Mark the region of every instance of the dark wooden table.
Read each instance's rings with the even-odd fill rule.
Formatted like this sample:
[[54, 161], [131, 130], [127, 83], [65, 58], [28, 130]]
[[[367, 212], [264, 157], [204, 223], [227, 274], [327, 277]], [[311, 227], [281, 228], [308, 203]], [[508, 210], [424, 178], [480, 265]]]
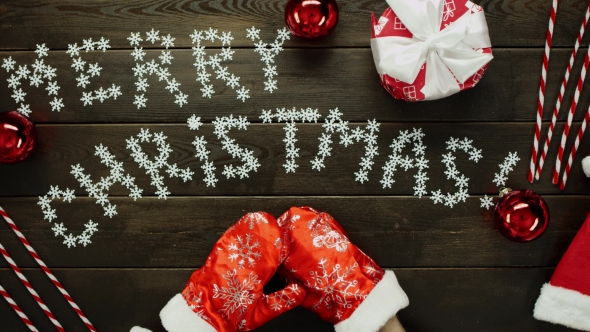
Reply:
[[[272, 94], [263, 91], [263, 66], [245, 30], [256, 25], [264, 42], [273, 42], [278, 28], [282, 28], [285, 0], [187, 1], [125, 1], [5, 0], [0, 3], [0, 59], [10, 56], [20, 64], [33, 64], [37, 44], [45, 43], [50, 49], [46, 62], [56, 68], [65, 108], [51, 113], [46, 89], [23, 85], [39, 132], [40, 147], [31, 158], [18, 165], [0, 165], [0, 205], [6, 209], [41, 256], [100, 331], [128, 331], [134, 324], [162, 331], [157, 314], [170, 297], [181, 290], [192, 271], [202, 264], [210, 249], [223, 231], [246, 212], [264, 210], [277, 216], [293, 205], [309, 205], [332, 214], [349, 233], [351, 240], [383, 266], [394, 270], [412, 303], [398, 315], [408, 331], [562, 331], [566, 328], [534, 320], [531, 313], [537, 296], [582, 223], [590, 202], [590, 185], [576, 160], [566, 189], [560, 192], [549, 180], [557, 147], [555, 138], [542, 179], [532, 185], [526, 181], [545, 34], [551, 2], [547, 0], [478, 0], [485, 10], [495, 57], [483, 79], [475, 88], [438, 101], [413, 103], [395, 100], [380, 87], [369, 46], [371, 11], [379, 14], [387, 7], [383, 0], [339, 0], [341, 19], [334, 34], [318, 42], [306, 42], [293, 37], [276, 58], [279, 89]], [[392, 139], [402, 130], [423, 128], [429, 162], [427, 190], [454, 191], [453, 182], [446, 180], [441, 159], [449, 137], [469, 137], [485, 156], [477, 165], [458, 154], [457, 168], [470, 179], [468, 200], [452, 209], [412, 195], [415, 170], [396, 172], [393, 188], [384, 190], [379, 182]], [[543, 237], [529, 244], [517, 244], [504, 239], [493, 226], [493, 212], [480, 209], [480, 196], [498, 193], [492, 179], [504, 157], [516, 150], [522, 159], [508, 178], [510, 187], [531, 189], [543, 195], [551, 209], [551, 222]], [[135, 90], [129, 32], [146, 32], [153, 28], [176, 38], [170, 70], [189, 97], [189, 104], [179, 108], [162, 83], [150, 76], [147, 107], [139, 110], [133, 104]], [[235, 99], [235, 92], [213, 78], [216, 92], [211, 99], [201, 97], [194, 67], [189, 33], [210, 28], [233, 32], [234, 59], [226, 64], [251, 93], [246, 103]], [[346, 148], [336, 143], [323, 171], [312, 170], [309, 163], [317, 153], [322, 124], [329, 110], [338, 107], [351, 126], [363, 126], [369, 118], [381, 123], [378, 139], [379, 152], [367, 183], [359, 184], [353, 177], [365, 149], [361, 143]], [[142, 128], [164, 132], [173, 150], [169, 161], [194, 170], [193, 180], [165, 179], [171, 195], [165, 200], [158, 200], [148, 177], [131, 158], [124, 141]], [[109, 220], [70, 173], [70, 165], [81, 164], [96, 181], [109, 173], [94, 154], [94, 145], [105, 144], [144, 190], [144, 197], [134, 202], [122, 185], [114, 185], [109, 192], [110, 202], [117, 205], [118, 215]], [[588, 2], [581, 0], [560, 0], [548, 78], [545, 120], [549, 120], [561, 79]], [[83, 52], [82, 57], [101, 64], [102, 76], [93, 78], [90, 87], [121, 85], [122, 97], [84, 107], [67, 50], [68, 44], [102, 36], [110, 40], [112, 48], [106, 52]], [[0, 240], [68, 331], [84, 331], [82, 323], [5, 224], [0, 221]], [[252, 150], [262, 166], [247, 179], [227, 179], [220, 174], [226, 163], [241, 164], [222, 149], [211, 124], [216, 117], [246, 115], [251, 123], [247, 131], [233, 130], [230, 135], [242, 146]], [[76, 234], [90, 218], [100, 224], [88, 247], [67, 248], [44, 218], [37, 197], [46, 194], [51, 184], [75, 189], [77, 197], [71, 204], [54, 202], [60, 221]], [[317, 124], [297, 124], [298, 172], [285, 174], [284, 123], [261, 124], [261, 109], [316, 107], [323, 116]], [[42, 332], [54, 329], [5, 262], [0, 261], [0, 282]], [[331, 325], [299, 307], [262, 327], [260, 331], [331, 331]], [[205, 124], [198, 132], [206, 137], [219, 181], [216, 187], [207, 187], [192, 143], [196, 132], [189, 130], [185, 120], [195, 113]], [[0, 331], [27, 331], [4, 300], [0, 300]], [[17, 109], [11, 90], [0, 83], [0, 112]], [[142, 43], [148, 60], [160, 54], [161, 46]], [[579, 156], [590, 154], [588, 138], [581, 144]], [[588, 106], [590, 95], [584, 91], [580, 101], [581, 110]], [[569, 107], [574, 84], [565, 93], [564, 107]], [[581, 125], [582, 110], [575, 118], [574, 131]], [[580, 56], [573, 70], [575, 81], [581, 65]], [[565, 120], [565, 110], [559, 120], [557, 136]], [[219, 51], [219, 45], [208, 46], [209, 53]], [[0, 79], [4, 83], [8, 74], [1, 69]]]

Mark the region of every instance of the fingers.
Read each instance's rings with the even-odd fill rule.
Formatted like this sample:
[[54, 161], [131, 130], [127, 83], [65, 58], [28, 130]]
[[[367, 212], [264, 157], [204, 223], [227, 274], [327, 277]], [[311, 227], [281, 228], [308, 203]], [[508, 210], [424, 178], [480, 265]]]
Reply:
[[274, 318], [285, 312], [290, 310], [300, 305], [305, 300], [306, 292], [302, 284], [297, 281], [289, 284], [282, 290], [272, 293], [268, 295], [264, 295], [259, 305], [262, 307], [259, 309], [264, 311], [268, 316], [269, 320]]

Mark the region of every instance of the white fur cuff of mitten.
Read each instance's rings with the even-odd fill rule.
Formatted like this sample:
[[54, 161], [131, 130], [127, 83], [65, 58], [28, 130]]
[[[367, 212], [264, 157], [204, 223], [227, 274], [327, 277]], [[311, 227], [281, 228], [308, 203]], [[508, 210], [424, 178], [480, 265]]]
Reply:
[[590, 178], [590, 156], [586, 156], [582, 161], [582, 164], [583, 170], [586, 176]]
[[131, 332], [152, 332], [152, 331], [138, 326], [134, 326], [130, 331]]

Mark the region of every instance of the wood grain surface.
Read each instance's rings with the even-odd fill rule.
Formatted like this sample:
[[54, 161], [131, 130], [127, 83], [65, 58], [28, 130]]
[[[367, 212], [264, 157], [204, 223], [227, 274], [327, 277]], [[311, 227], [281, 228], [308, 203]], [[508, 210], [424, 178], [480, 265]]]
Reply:
[[[400, 283], [410, 298], [410, 306], [400, 312], [399, 317], [407, 331], [484, 331], [489, 332], [504, 331], [508, 332], [525, 331], [568, 331], [563, 327], [535, 320], [531, 313], [540, 288], [552, 273], [554, 269], [542, 268], [516, 268], [494, 269], [485, 268], [427, 269], [393, 269]], [[80, 306], [86, 310], [88, 317], [100, 331], [128, 331], [134, 325], [143, 326], [157, 332], [165, 331], [159, 323], [158, 313], [170, 298], [180, 291], [193, 270], [185, 269], [56, 269], [55, 274], [74, 295]], [[67, 331], [84, 331], [85, 327], [40, 271], [26, 269], [24, 273], [39, 290], [40, 296], [51, 299], [49, 303], [57, 318], [61, 320]], [[297, 308], [268, 323], [256, 331], [333, 331], [333, 326], [302, 308]], [[53, 330], [50, 323], [9, 270], [0, 269], [0, 279], [5, 287], [20, 291], [14, 293], [14, 298], [43, 332]], [[3, 315], [3, 327], [10, 331], [28, 331], [16, 315]], [[0, 312], [6, 312], [10, 310], [6, 302], [0, 301]]]
[[[57, 79], [65, 106], [61, 112], [52, 112], [44, 85], [38, 89], [25, 82], [23, 88], [39, 133], [39, 147], [27, 161], [14, 165], [0, 164], [0, 202], [99, 331], [128, 331], [135, 324], [163, 332], [157, 313], [173, 295], [181, 290], [192, 271], [202, 265], [215, 241], [237, 218], [250, 211], [268, 211], [277, 217], [291, 206], [308, 205], [331, 213], [348, 232], [352, 241], [384, 267], [393, 269], [412, 304], [398, 314], [407, 331], [567, 331], [564, 327], [534, 320], [531, 312], [538, 294], [582, 224], [590, 204], [590, 182], [582, 173], [579, 159], [575, 160], [566, 189], [561, 192], [550, 180], [558, 142], [590, 36], [585, 36], [564, 99], [563, 107], [541, 181], [530, 184], [525, 180], [533, 135], [540, 71], [551, 2], [546, 0], [475, 0], [485, 10], [495, 57], [477, 87], [437, 101], [410, 103], [393, 99], [380, 86], [370, 50], [370, 13], [380, 14], [388, 5], [382, 0], [339, 0], [340, 22], [334, 34], [316, 42], [292, 38], [276, 58], [278, 90], [271, 94], [263, 90], [264, 68], [245, 30], [256, 25], [264, 42], [272, 42], [283, 23], [285, 0], [119, 1], [7, 0], [0, 2], [0, 59], [11, 57], [20, 65], [31, 65], [36, 58], [35, 46], [44, 43], [52, 50], [44, 61], [57, 69]], [[470, 198], [452, 209], [413, 195], [415, 169], [395, 171], [393, 188], [383, 189], [380, 182], [392, 141], [402, 129], [423, 128], [428, 162], [426, 190], [455, 191], [452, 181], [446, 179], [442, 159], [449, 137], [468, 137], [484, 156], [477, 164], [457, 152], [456, 168], [468, 178]], [[527, 188], [542, 194], [550, 208], [551, 220], [545, 235], [529, 244], [517, 244], [504, 239], [494, 227], [494, 211], [481, 209], [479, 198], [499, 192], [492, 181], [507, 153], [517, 151], [521, 159], [506, 184], [514, 189]], [[176, 38], [170, 72], [190, 99], [181, 109], [156, 76], [148, 76], [147, 107], [138, 110], [133, 103], [135, 91], [129, 32], [146, 32], [153, 28]], [[250, 92], [251, 98], [243, 103], [222, 81], [212, 80], [216, 92], [211, 99], [201, 97], [188, 34], [211, 27], [233, 33], [234, 60], [224, 63]], [[149, 178], [130, 157], [124, 141], [142, 128], [165, 133], [173, 150], [168, 161], [195, 171], [192, 181], [165, 178], [170, 194], [166, 201], [155, 197]], [[344, 149], [336, 133], [332, 136], [334, 149], [321, 172], [312, 170], [310, 162], [317, 153], [325, 115], [337, 107], [352, 127], [364, 127], [370, 118], [380, 122], [377, 155], [367, 183], [354, 182], [365, 145], [357, 143]], [[109, 220], [70, 174], [71, 165], [80, 164], [97, 181], [109, 173], [94, 154], [94, 146], [104, 144], [144, 190], [143, 198], [134, 202], [123, 187], [114, 184], [108, 195], [119, 214]], [[560, 0], [548, 73], [544, 122], [546, 128], [588, 1]], [[68, 331], [85, 331], [85, 327], [4, 222], [0, 222], [0, 240]], [[242, 163], [225, 152], [213, 132], [212, 120], [229, 114], [246, 116], [251, 123], [246, 131], [233, 130], [228, 134], [241, 146], [252, 150], [262, 166], [247, 179], [227, 179], [221, 173], [224, 165]], [[100, 225], [89, 246], [68, 249], [53, 232], [37, 204], [37, 196], [46, 194], [51, 184], [75, 189], [77, 197], [72, 203], [54, 202], [58, 217], [72, 233], [80, 232], [90, 218]], [[296, 145], [300, 150], [297, 173], [285, 174], [284, 123], [261, 124], [261, 111], [278, 108], [317, 108], [322, 117], [316, 124], [297, 124]], [[113, 48], [106, 52], [81, 52], [83, 60], [98, 63], [103, 69], [100, 77], [93, 77], [87, 90], [76, 86], [77, 74], [66, 51], [68, 44], [105, 36]], [[0, 282], [42, 332], [54, 329], [3, 260], [0, 264]], [[259, 331], [332, 331], [333, 327], [300, 307], [263, 326]], [[196, 134], [206, 137], [219, 181], [216, 187], [207, 187], [192, 142]], [[122, 97], [83, 107], [82, 92], [112, 85], [121, 85]], [[0, 301], [0, 331], [27, 331], [5, 301]], [[0, 72], [0, 112], [18, 108], [5, 81], [10, 75], [3, 68]], [[577, 131], [590, 100], [586, 81], [572, 130]], [[194, 113], [206, 124], [197, 132], [188, 130], [186, 119]], [[148, 61], [160, 55], [161, 45], [142, 43]], [[590, 154], [590, 143], [586, 136], [580, 147], [578, 158]], [[206, 43], [208, 55], [219, 52], [220, 43]], [[156, 147], [142, 143], [143, 150], [153, 156]], [[281, 287], [277, 279], [269, 287]]]
[[[245, 30], [253, 25], [263, 30], [263, 38], [274, 38], [274, 31], [284, 25], [284, 10], [287, 0], [240, 0], [230, 1], [208, 0], [203, 1], [173, 0], [163, 2], [154, 0], [136, 0], [121, 2], [109, 2], [98, 0], [79, 2], [60, 0], [35, 0], [31, 1], [5, 0], [0, 5], [0, 45], [7, 49], [33, 49], [37, 43], [45, 42], [53, 49], [66, 49], [68, 43], [92, 36], [99, 37], [103, 35], [119, 47], [128, 46], [126, 39], [131, 31], [148, 31], [154, 28], [162, 33], [171, 33], [177, 38], [176, 47], [192, 47], [189, 35], [195, 29], [204, 30], [210, 27], [232, 32], [236, 38], [233, 46], [252, 47], [251, 42], [247, 39]], [[543, 0], [477, 0], [473, 2], [484, 7], [493, 47], [510, 46], [543, 47], [552, 2]], [[299, 47], [369, 47], [371, 12], [378, 16], [388, 7], [384, 0], [339, 0], [338, 4], [340, 9], [339, 23], [335, 33], [319, 42], [295, 40], [292, 45]], [[582, 0], [565, 0], [560, 2], [556, 21], [554, 41], [555, 46], [573, 46], [586, 9], [586, 2]]]
[[[185, 122], [190, 115], [197, 114], [204, 121], [213, 121], [215, 117], [233, 114], [247, 115], [250, 121], [257, 122], [262, 109], [316, 107], [325, 115], [329, 109], [339, 107], [347, 121], [365, 121], [372, 118], [381, 121], [408, 122], [412, 121], [495, 122], [535, 121], [535, 107], [538, 95], [538, 83], [543, 49], [494, 49], [494, 59], [483, 78], [474, 88], [446, 98], [434, 101], [410, 103], [392, 98], [380, 85], [370, 49], [331, 48], [327, 49], [288, 49], [276, 56], [278, 90], [271, 94], [264, 90], [264, 70], [259, 55], [251, 49], [237, 49], [233, 60], [226, 63], [231, 73], [241, 77], [240, 83], [250, 90], [251, 98], [243, 102], [236, 100], [236, 93], [222, 81], [214, 79], [214, 72], [209, 69], [216, 92], [211, 99], [202, 97], [191, 50], [172, 50], [174, 59], [169, 67], [171, 75], [182, 84], [179, 89], [189, 95], [188, 104], [181, 108], [176, 105], [174, 96], [165, 89], [166, 85], [154, 75], [146, 76], [150, 86], [146, 92], [137, 92], [132, 69], [135, 63], [129, 51], [115, 50], [104, 52], [82, 52], [81, 56], [85, 61], [99, 64], [103, 69], [100, 77], [92, 77], [90, 85], [85, 89], [76, 86], [78, 73], [71, 67], [72, 59], [62, 51], [52, 52], [44, 61], [57, 69], [57, 82], [60, 87], [59, 96], [64, 98], [65, 108], [60, 112], [52, 112], [49, 103], [53, 98], [48, 96], [44, 85], [36, 89], [24, 81], [23, 90], [27, 93], [26, 100], [34, 111], [31, 118], [38, 123], [154, 123]], [[551, 69], [548, 75], [545, 120], [549, 120], [570, 55], [571, 49], [555, 49], [551, 56]], [[82, 93], [103, 87], [108, 88], [113, 84], [120, 85], [123, 95], [114, 100], [94, 101], [93, 105], [83, 106]], [[4, 83], [0, 85], [0, 111], [14, 110], [19, 106], [11, 97], [13, 90]], [[37, 56], [31, 52], [0, 52], [0, 59], [10, 56], [20, 65], [32, 64]], [[563, 111], [559, 119], [565, 121], [576, 85], [570, 84], [564, 96]], [[590, 94], [584, 93], [580, 98], [576, 120], [581, 120], [585, 109], [590, 102]], [[148, 99], [146, 108], [138, 109], [133, 103], [135, 94], [144, 94]], [[572, 71], [571, 82], [577, 80], [584, 57], [579, 57]], [[160, 51], [147, 51], [144, 61], [158, 60]], [[11, 76], [2, 69], [0, 73], [0, 82]], [[210, 50], [212, 55], [219, 50]]]
[[[223, 165], [232, 164], [236, 166], [243, 164], [223, 150], [221, 143], [213, 133], [213, 126], [207, 123], [197, 132], [189, 130], [186, 125], [173, 124], [165, 125], [138, 124], [120, 125], [39, 125], [40, 147], [36, 154], [18, 166], [0, 164], [0, 173], [11, 174], [4, 179], [5, 186], [0, 187], [0, 195], [38, 196], [46, 194], [51, 184], [74, 189], [81, 195], [85, 193], [70, 172], [72, 165], [79, 164], [90, 174], [95, 182], [110, 172], [94, 154], [96, 145], [103, 144], [123, 163], [126, 171], [136, 178], [135, 183], [144, 190], [144, 195], [153, 195], [157, 189], [150, 185], [151, 180], [132, 158], [124, 140], [138, 134], [141, 128], [148, 128], [152, 132], [164, 132], [173, 151], [168, 161], [195, 172], [192, 182], [166, 178], [165, 183], [172, 195], [412, 195], [416, 170], [410, 169], [406, 172], [402, 169], [396, 170], [392, 187], [384, 189], [380, 181], [383, 175], [383, 166], [391, 153], [390, 143], [401, 131], [422, 128], [424, 133], [425, 158], [429, 160], [427, 190], [455, 191], [454, 182], [447, 180], [444, 174], [446, 167], [441, 161], [443, 154], [447, 153], [445, 142], [451, 137], [461, 138], [468, 137], [478, 149], [482, 149], [483, 158], [477, 163], [468, 160], [469, 156], [462, 152], [455, 152], [457, 169], [469, 179], [469, 194], [497, 194], [498, 189], [492, 181], [499, 170], [498, 166], [510, 152], [518, 152], [522, 159], [510, 174], [507, 184], [515, 188], [527, 187], [544, 194], [587, 194], [590, 184], [577, 162], [573, 167], [567, 187], [562, 193], [550, 182], [558, 141], [554, 141], [542, 180], [530, 185], [525, 178], [534, 123], [427, 123], [382, 123], [377, 138], [379, 155], [374, 158], [375, 164], [369, 174], [369, 181], [363, 184], [356, 182], [354, 173], [360, 169], [359, 163], [364, 155], [365, 144], [357, 143], [346, 148], [339, 144], [338, 134], [333, 135], [333, 154], [325, 160], [326, 168], [321, 171], [313, 170], [310, 162], [318, 152], [318, 139], [324, 130], [320, 124], [298, 124], [296, 146], [301, 150], [296, 173], [286, 173], [282, 165], [285, 163], [284, 124], [264, 124], [250, 125], [246, 131], [231, 130], [229, 136], [244, 147], [253, 150], [261, 165], [257, 172], [244, 179], [227, 179], [222, 173]], [[216, 174], [219, 181], [215, 187], [209, 187], [203, 182], [204, 174], [192, 143], [196, 133], [206, 136], [211, 159], [217, 167]], [[128, 195], [129, 191], [122, 186], [114, 185], [108, 195]], [[143, 149], [152, 154], [157, 153], [155, 144], [142, 143]], [[578, 154], [583, 155], [590, 153], [589, 141], [584, 141]], [[414, 156], [409, 145], [402, 153]], [[350, 127], [365, 126], [361, 123], [352, 123]], [[576, 124], [571, 130], [576, 132], [580, 125]]]
[[[307, 205], [331, 213], [350, 235], [352, 241], [384, 267], [463, 267], [467, 266], [490, 267], [555, 266], [582, 224], [590, 198], [586, 196], [545, 196], [550, 210], [552, 221], [547, 231], [540, 239], [525, 245], [509, 242], [495, 230], [493, 211], [479, 208], [479, 196], [472, 197], [451, 209], [438, 205], [434, 206], [430, 200], [404, 196], [298, 197], [277, 197], [259, 196], [255, 197], [170, 197], [165, 201], [147, 197], [136, 202], [126, 198], [111, 198], [112, 203], [117, 205], [118, 215], [110, 219], [102, 216], [101, 208], [88, 198], [78, 198], [70, 204], [54, 204], [60, 222], [76, 235], [85, 228], [81, 225], [91, 219], [99, 224], [99, 230], [92, 238], [93, 243], [87, 247], [68, 248], [62, 244], [63, 239], [54, 237], [51, 224], [44, 220], [40, 209], [36, 207], [34, 199], [7, 198], [2, 200], [4, 207], [13, 214], [14, 219], [49, 266], [63, 267], [146, 268], [197, 267], [203, 264], [213, 245], [227, 228], [247, 212], [266, 211], [278, 217], [290, 207]], [[5, 223], [0, 223], [0, 236], [5, 247], [24, 268], [37, 266]], [[3, 261], [0, 266], [9, 267]]]

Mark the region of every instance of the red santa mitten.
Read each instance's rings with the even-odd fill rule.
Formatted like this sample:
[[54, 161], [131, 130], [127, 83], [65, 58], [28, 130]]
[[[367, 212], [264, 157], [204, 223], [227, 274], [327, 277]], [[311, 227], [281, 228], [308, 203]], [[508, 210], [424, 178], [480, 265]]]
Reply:
[[278, 219], [279, 225], [290, 230], [291, 242], [290, 254], [283, 264], [281, 272], [287, 277], [301, 281], [306, 287], [307, 296], [302, 306], [316, 313], [323, 319], [334, 323], [336, 332], [376, 332], [401, 309], [409, 305], [409, 300], [399, 285], [393, 272], [382, 270], [375, 262], [349, 241], [347, 235], [338, 223], [328, 214], [306, 207], [293, 207]]
[[590, 331], [590, 213], [559, 263], [550, 281], [542, 287], [541, 292], [534, 309], [534, 318], [558, 324], [585, 331]]
[[289, 253], [290, 241], [288, 230], [279, 227], [274, 217], [266, 213], [250, 213], [243, 217], [226, 231], [214, 246], [203, 267], [193, 273], [181, 294], [175, 295], [160, 312], [161, 322], [168, 332], [181, 332], [196, 331], [203, 332], [248, 331], [259, 327], [282, 313], [299, 305], [305, 299], [305, 291], [302, 285], [294, 283], [280, 291], [267, 295], [263, 293], [263, 287], [273, 275]]

